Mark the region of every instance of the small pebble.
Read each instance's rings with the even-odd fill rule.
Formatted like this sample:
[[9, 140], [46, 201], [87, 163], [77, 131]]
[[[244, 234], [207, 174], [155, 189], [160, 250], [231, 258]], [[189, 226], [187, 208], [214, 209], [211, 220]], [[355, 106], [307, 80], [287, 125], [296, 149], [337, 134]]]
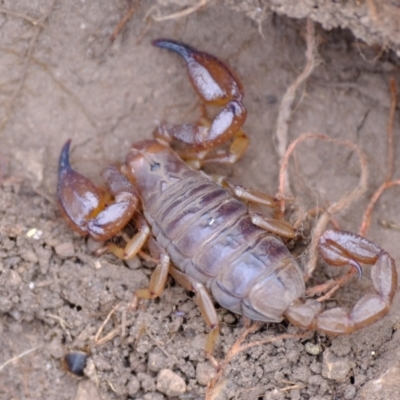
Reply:
[[349, 360], [346, 358], [341, 358], [334, 356], [330, 350], [325, 350], [323, 355], [322, 370], [322, 376], [328, 379], [338, 381], [342, 381], [346, 379], [350, 371], [351, 367]]
[[306, 342], [305, 345], [305, 349], [307, 353], [315, 356], [319, 355], [322, 351], [322, 346], [318, 343]]
[[341, 357], [346, 356], [351, 353], [351, 343], [349, 338], [344, 336], [343, 337], [339, 337], [334, 340], [330, 348], [336, 355]]
[[22, 280], [20, 276], [17, 271], [13, 270], [10, 270], [10, 272], [7, 284], [12, 287], [14, 286], [18, 286], [21, 284]]
[[97, 385], [95, 383], [88, 380], [83, 380], [78, 384], [78, 388], [74, 397], [74, 400], [97, 399], [101, 397], [100, 396]]
[[169, 369], [164, 369], [159, 372], [157, 379], [157, 390], [160, 392], [165, 394], [169, 397], [179, 396], [186, 392], [186, 385], [184, 380], [178, 375]]
[[104, 247], [104, 242], [101, 242], [97, 241], [90, 237], [88, 237], [86, 244], [87, 248], [89, 253], [94, 253]]
[[36, 228], [32, 228], [26, 233], [26, 237], [31, 238], [37, 240], [39, 240], [43, 234], [43, 231]]
[[140, 387], [140, 383], [136, 376], [134, 376], [132, 375], [129, 380], [128, 384], [127, 385], [127, 391], [130, 397], [134, 395], [139, 391]]
[[203, 363], [198, 363], [196, 370], [196, 379], [199, 384], [205, 386], [209, 383], [211, 379], [212, 379], [216, 376], [216, 372], [215, 368], [213, 368], [209, 362], [201, 362]]
[[228, 324], [232, 324], [235, 323], [236, 319], [235, 316], [230, 313], [226, 313], [228, 314], [225, 314], [223, 318], [224, 322]]
[[71, 257], [75, 254], [74, 247], [72, 242], [64, 242], [55, 246], [55, 251], [59, 256], [64, 258]]
[[150, 353], [148, 357], [148, 368], [150, 371], [157, 372], [166, 367], [166, 356], [162, 355], [160, 351], [156, 350]]
[[22, 259], [23, 259], [26, 261], [33, 263], [37, 263], [39, 260], [37, 256], [33, 251], [29, 250], [25, 251], [21, 254]]
[[139, 258], [140, 257], [135, 256], [134, 258], [125, 261], [129, 268], [134, 270], [139, 268], [143, 265], [142, 264]]
[[344, 399], [349, 400], [353, 399], [355, 397], [356, 393], [356, 388], [352, 385], [348, 384], [345, 388], [343, 396], [344, 396]]

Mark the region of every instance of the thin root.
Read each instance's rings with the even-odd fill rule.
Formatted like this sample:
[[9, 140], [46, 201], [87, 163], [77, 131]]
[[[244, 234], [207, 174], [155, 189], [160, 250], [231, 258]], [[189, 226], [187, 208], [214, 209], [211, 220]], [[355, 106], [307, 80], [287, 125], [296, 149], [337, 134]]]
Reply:
[[384, 182], [377, 190], [372, 197], [369, 203], [363, 216], [362, 223], [359, 232], [360, 236], [365, 236], [369, 228], [371, 221], [371, 217], [373, 209], [376, 203], [379, 199], [385, 190], [391, 187], [396, 185], [400, 185], [400, 180], [392, 180], [393, 175], [394, 171], [394, 153], [393, 132], [393, 128], [396, 109], [397, 103], [397, 93], [395, 80], [392, 77], [390, 81], [391, 103], [387, 131], [388, 153], [388, 169], [386, 177]]
[[29, 22], [34, 26], [40, 26], [41, 28], [45, 28], [45, 26], [41, 19], [35, 19], [31, 17], [24, 14], [19, 13], [14, 11], [2, 8], [0, 8], [0, 13], [1, 13], [23, 19]]
[[[390, 82], [391, 98], [391, 103], [387, 131], [388, 135], [387, 139], [388, 143], [388, 169], [385, 180], [382, 184], [376, 191], [372, 197], [364, 213], [359, 232], [360, 236], [365, 236], [370, 226], [372, 212], [375, 205], [385, 190], [393, 186], [400, 185], [400, 180], [392, 180], [394, 169], [394, 153], [393, 132], [393, 128], [397, 102], [397, 96], [396, 85], [393, 77]], [[320, 297], [317, 301], [322, 302], [329, 298], [342, 286], [348, 281], [354, 277], [357, 271], [352, 267], [346, 274], [339, 278], [307, 290], [306, 295], [311, 296], [328, 291], [325, 295]], [[323, 232], [322, 230], [318, 237], [318, 239]], [[318, 245], [317, 240], [315, 245]]]
[[286, 172], [288, 167], [289, 159], [297, 145], [306, 140], [314, 139], [323, 140], [347, 147], [356, 153], [359, 159], [361, 171], [359, 183], [353, 191], [345, 194], [342, 198], [330, 205], [327, 209], [323, 211], [315, 225], [312, 234], [312, 238], [309, 250], [308, 260], [305, 267], [305, 280], [309, 279], [316, 267], [318, 255], [318, 246], [319, 240], [331, 219], [333, 214], [344, 210], [364, 194], [367, 188], [368, 173], [366, 157], [363, 151], [353, 142], [346, 140], [335, 139], [322, 134], [307, 133], [302, 135], [289, 145], [287, 150], [280, 170], [279, 191], [277, 198], [280, 199], [280, 212], [283, 216], [285, 209], [285, 204], [283, 199], [285, 195], [284, 190], [285, 190]]
[[223, 382], [220, 382], [221, 378], [224, 373], [226, 368], [232, 359], [240, 353], [253, 347], [282, 340], [291, 339], [302, 339], [313, 333], [305, 332], [301, 334], [284, 334], [277, 336], [270, 336], [264, 339], [252, 342], [244, 345], [242, 344], [248, 335], [256, 331], [260, 328], [261, 324], [257, 322], [252, 324], [247, 328], [244, 331], [232, 346], [226, 355], [223, 361], [219, 363], [217, 375], [209, 382], [206, 394], [206, 400], [215, 399], [223, 386]]
[[42, 345], [40, 345], [25, 351], [14, 357], [13, 357], [2, 364], [0, 366], [0, 371], [6, 367], [9, 364], [17, 360], [22, 358], [27, 355], [33, 352], [42, 347]]
[[159, 22], [167, 20], [179, 19], [180, 18], [185, 17], [193, 13], [206, 6], [206, 4], [210, 1], [208, 0], [200, 0], [198, 3], [192, 6], [180, 11], [166, 15], [162, 16], [163, 15], [152, 15], [153, 11], [156, 11], [156, 13], [159, 13], [159, 8], [156, 6], [152, 6], [147, 12], [145, 18], [146, 19], [150, 16], [154, 21]]
[[137, 4], [132, 4], [128, 9], [125, 15], [124, 16], [117, 25], [110, 36], [110, 41], [113, 42], [119, 34], [129, 20], [131, 19], [135, 12], [137, 8]]
[[[289, 124], [292, 114], [292, 106], [295, 99], [296, 92], [301, 85], [309, 78], [315, 68], [319, 63], [317, 55], [317, 49], [315, 37], [314, 23], [308, 18], [307, 23], [306, 44], [307, 42], [306, 57], [307, 61], [303, 71], [288, 88], [281, 101], [279, 111], [275, 136], [276, 138], [276, 147], [278, 155], [280, 159], [281, 166], [285, 157], [285, 153], [287, 149], [288, 141]], [[285, 172], [285, 183], [284, 192], [288, 195], [290, 191], [289, 186], [289, 180], [288, 173]]]
[[94, 342], [97, 346], [98, 345], [102, 344], [116, 336], [120, 331], [122, 329], [119, 327], [116, 328], [101, 339], [100, 336], [102, 333], [104, 328], [109, 321], [111, 317], [119, 307], [122, 303], [118, 303], [109, 313], [99, 328], [94, 338]]

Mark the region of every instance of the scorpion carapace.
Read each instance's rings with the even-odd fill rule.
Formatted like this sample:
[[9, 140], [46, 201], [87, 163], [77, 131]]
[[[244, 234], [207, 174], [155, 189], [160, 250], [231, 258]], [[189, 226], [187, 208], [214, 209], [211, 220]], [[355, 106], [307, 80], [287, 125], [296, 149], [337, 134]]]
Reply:
[[[351, 311], [339, 307], [323, 311], [323, 305], [315, 299], [305, 300], [305, 283], [301, 269], [284, 244], [273, 232], [289, 237], [294, 236], [287, 223], [263, 218], [249, 211], [249, 203], [276, 206], [274, 199], [258, 192], [250, 191], [226, 181], [220, 186], [202, 172], [190, 168], [168, 144], [183, 141], [191, 150], [191, 158], [198, 156], [201, 163], [209, 157], [202, 151], [224, 144], [219, 139], [202, 147], [199, 143], [201, 136], [208, 142], [216, 120], [208, 126], [163, 124], [155, 133], [156, 140], [146, 140], [134, 143], [122, 168], [110, 166], [103, 173], [107, 186], [105, 190], [97, 188], [86, 178], [71, 169], [69, 162], [69, 141], [64, 147], [60, 157], [58, 197], [63, 216], [75, 230], [82, 234], [88, 234], [98, 240], [106, 240], [120, 232], [128, 221], [133, 220], [139, 230], [123, 249], [110, 242], [105, 247], [120, 258], [128, 259], [136, 255], [145, 243], [153, 257], [159, 260], [150, 280], [149, 287], [138, 290], [135, 295], [140, 298], [155, 298], [163, 292], [169, 274], [187, 289], [194, 292], [203, 316], [211, 330], [206, 345], [206, 351], [211, 353], [219, 331], [219, 323], [211, 296], [222, 306], [234, 312], [259, 321], [280, 322], [285, 316], [293, 324], [304, 329], [315, 329], [330, 334], [346, 334], [371, 324], [387, 313], [392, 302], [397, 286], [397, 275], [394, 261], [385, 251], [361, 236], [343, 231], [327, 230], [319, 241], [319, 251], [322, 258], [332, 266], [349, 266], [361, 271], [361, 264], [371, 266], [371, 277], [374, 289], [360, 299]], [[204, 101], [224, 106], [233, 102], [240, 103], [239, 108], [243, 111], [241, 86], [226, 67], [214, 57], [173, 41], [159, 40], [155, 44], [178, 52], [187, 61], [190, 79]], [[228, 135], [223, 134], [224, 140], [232, 140], [227, 155], [213, 160], [230, 163], [235, 141], [245, 137], [237, 125]], [[198, 90], [199, 82], [213, 80], [209, 88]], [[233, 111], [231, 121], [236, 119]], [[200, 70], [203, 78], [198, 77]]]

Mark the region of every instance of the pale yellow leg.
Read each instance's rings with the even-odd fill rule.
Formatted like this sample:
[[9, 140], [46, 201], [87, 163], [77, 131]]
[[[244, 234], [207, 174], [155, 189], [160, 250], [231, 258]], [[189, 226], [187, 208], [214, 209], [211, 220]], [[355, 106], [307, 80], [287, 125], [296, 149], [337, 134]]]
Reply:
[[130, 239], [128, 241], [124, 248], [119, 247], [114, 243], [107, 243], [107, 250], [113, 254], [117, 257], [121, 259], [128, 260], [134, 258], [137, 254], [142, 248], [148, 239], [150, 234], [150, 228], [146, 221], [143, 217], [138, 217], [136, 220], [136, 224], [138, 228], [138, 232]]
[[270, 232], [283, 237], [290, 238], [294, 238], [296, 235], [294, 228], [286, 221], [282, 219], [276, 219], [267, 217], [255, 211], [251, 204], [265, 206], [271, 208], [277, 207], [278, 200], [264, 193], [257, 191], [246, 189], [240, 185], [234, 183], [228, 180], [220, 178], [218, 183], [225, 187], [229, 188], [235, 196], [245, 201], [250, 203], [249, 208], [249, 214], [254, 224]]
[[170, 259], [168, 255], [154, 239], [150, 237], [149, 243], [149, 247], [153, 257], [159, 259], [159, 263], [156, 267], [151, 276], [149, 286], [150, 287], [137, 290], [135, 294], [139, 298], [149, 299], [153, 299], [159, 297], [162, 293], [164, 291], [168, 276], [170, 264]]
[[195, 150], [189, 151], [185, 150], [181, 151], [178, 150], [178, 154], [191, 166], [196, 169], [200, 169], [204, 164], [211, 163], [233, 164], [241, 158], [247, 149], [249, 142], [247, 135], [241, 130], [235, 133], [234, 138], [228, 149], [213, 149], [197, 151]]
[[205, 349], [207, 354], [212, 355], [214, 346], [219, 335], [219, 320], [212, 300], [204, 285], [194, 280], [171, 265], [170, 269], [170, 273], [173, 278], [186, 289], [195, 293], [195, 299], [199, 306], [202, 315], [208, 326], [211, 330], [207, 338]]

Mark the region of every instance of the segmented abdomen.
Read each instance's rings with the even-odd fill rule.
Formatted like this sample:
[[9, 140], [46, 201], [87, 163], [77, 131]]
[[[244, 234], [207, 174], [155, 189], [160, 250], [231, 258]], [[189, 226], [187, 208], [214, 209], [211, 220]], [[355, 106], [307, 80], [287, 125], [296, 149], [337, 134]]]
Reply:
[[278, 239], [252, 223], [248, 213], [247, 205], [235, 198], [226, 190], [193, 170], [193, 175], [178, 181], [159, 196], [144, 204], [146, 218], [152, 227], [153, 234], [158, 242], [168, 253], [173, 264], [183, 272], [196, 280], [205, 284], [211, 291], [217, 302], [222, 306], [236, 313], [243, 314], [257, 320], [281, 320], [281, 310], [278, 318], [253, 309], [254, 305], [249, 303], [249, 293], [259, 281], [269, 281], [273, 286], [277, 284], [285, 291], [287, 277], [282, 276], [294, 273], [296, 280], [300, 272], [285, 245]]

